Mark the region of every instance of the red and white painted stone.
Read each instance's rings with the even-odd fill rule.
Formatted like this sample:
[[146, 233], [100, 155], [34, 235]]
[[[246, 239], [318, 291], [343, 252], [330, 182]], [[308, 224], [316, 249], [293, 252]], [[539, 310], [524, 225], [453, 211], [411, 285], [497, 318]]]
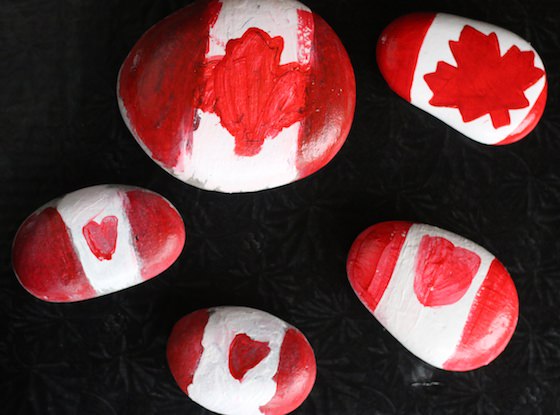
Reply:
[[327, 23], [301, 3], [293, 0], [204, 0], [193, 3], [163, 20], [146, 32], [133, 48], [121, 67], [117, 89], [121, 113], [128, 127], [141, 146], [155, 162], [182, 181], [203, 189], [227, 192], [249, 192], [280, 186], [310, 175], [329, 162], [344, 143], [352, 122], [355, 103], [355, 81], [352, 67], [343, 45]]
[[377, 61], [382, 74], [391, 88], [399, 95], [414, 105], [433, 115], [473, 140], [490, 145], [501, 145], [516, 142], [531, 132], [538, 122], [544, 110], [547, 93], [547, 82], [543, 63], [535, 50], [528, 42], [511, 32], [491, 24], [442, 13], [414, 13], [397, 18], [382, 32], [377, 45]]
[[224, 306], [196, 311], [184, 317], [176, 323], [168, 340], [167, 355], [169, 366], [178, 385], [191, 399], [207, 409], [225, 415], [284, 415], [296, 409], [306, 398], [313, 386], [316, 374], [316, 366], [313, 349], [300, 331], [274, 316], [262, 311], [243, 307], [230, 307]]
[[141, 188], [113, 185], [99, 185], [78, 190], [48, 203], [29, 216], [20, 227], [13, 242], [12, 257], [13, 269], [23, 287], [33, 295], [45, 301], [58, 302], [70, 302], [88, 299], [121, 290], [138, 284], [159, 274], [168, 268], [181, 253], [185, 240], [185, 230], [181, 216], [167, 200], [155, 193]]
[[384, 327], [404, 346], [419, 358], [436, 367], [454, 371], [467, 371], [486, 365], [494, 359], [503, 351], [513, 334], [518, 318], [518, 300], [515, 286], [506, 269], [495, 257], [482, 247], [460, 236], [433, 226], [396, 221], [377, 224], [362, 232], [352, 245], [348, 258], [347, 269], [349, 280], [358, 297]]

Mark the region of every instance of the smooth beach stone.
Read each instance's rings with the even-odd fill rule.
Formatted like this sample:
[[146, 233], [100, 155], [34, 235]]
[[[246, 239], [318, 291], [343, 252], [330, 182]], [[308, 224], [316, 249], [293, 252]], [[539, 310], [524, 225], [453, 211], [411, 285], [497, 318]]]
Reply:
[[179, 387], [194, 401], [208, 410], [225, 415], [282, 415], [291, 412], [305, 400], [313, 386], [316, 374], [316, 365], [313, 350], [303, 334], [297, 329], [276, 317], [260, 310], [243, 307], [225, 306], [199, 310], [187, 315], [176, 323], [168, 340], [167, 357], [170, 369]]
[[355, 81], [352, 66], [341, 41], [324, 20], [301, 3], [293, 0], [210, 0], [196, 2], [167, 17], [147, 31], [131, 50], [120, 70], [117, 91], [120, 110], [126, 124], [140, 145], [157, 164], [182, 181], [199, 188], [229, 193], [257, 191], [287, 184], [310, 175], [328, 163], [342, 146], [350, 130], [355, 106]]
[[491, 145], [510, 144], [523, 138], [533, 130], [543, 113], [547, 95], [547, 79], [541, 58], [529, 43], [512, 32], [490, 24], [443, 13], [414, 13], [397, 18], [382, 33], [377, 44], [377, 60], [381, 73], [391, 88], [404, 99], [441, 120], [466, 136], [478, 142]]
[[52, 302], [70, 302], [88, 299], [121, 290], [141, 283], [165, 271], [180, 256], [185, 240], [185, 230], [181, 216], [165, 198], [153, 192], [140, 188], [117, 185], [99, 185], [78, 190], [50, 202], [30, 215], [19, 228], [13, 242], [12, 261], [14, 272], [25, 289], [37, 298]]
[[516, 288], [506, 269], [495, 257], [482, 247], [460, 236], [433, 226], [397, 221], [376, 224], [360, 234], [350, 249], [347, 265], [348, 278], [359, 299], [385, 328], [406, 348], [416, 356], [435, 367], [453, 371], [467, 371], [486, 365], [498, 356], [505, 348], [514, 332], [518, 317], [518, 301]]

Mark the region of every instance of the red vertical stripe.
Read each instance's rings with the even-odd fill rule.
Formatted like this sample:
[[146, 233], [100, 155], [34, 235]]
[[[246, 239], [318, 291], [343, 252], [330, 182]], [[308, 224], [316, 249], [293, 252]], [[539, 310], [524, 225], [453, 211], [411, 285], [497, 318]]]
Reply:
[[316, 375], [316, 366], [314, 354], [310, 345], [302, 333], [295, 329], [288, 329], [285, 335], [281, 348], [280, 353], [278, 370], [274, 378], [277, 384], [276, 394], [268, 403], [259, 409], [266, 415], [284, 415], [296, 409], [306, 398], [310, 392], [314, 384]]
[[192, 383], [194, 374], [197, 368], [203, 352], [202, 342], [204, 333], [209, 317], [209, 313], [208, 309], [204, 309], [193, 312], [184, 317], [176, 323], [168, 340], [167, 349], [167, 358], [169, 367], [178, 385], [184, 392], [188, 394], [187, 388]]
[[436, 15], [435, 13], [413, 13], [401, 17], [395, 20], [386, 27], [382, 33], [377, 43], [376, 56], [377, 62], [381, 73], [390, 87], [399, 95], [410, 102], [410, 92], [420, 50], [427, 32], [433, 21]]
[[507, 271], [499, 261], [494, 259], [486, 277], [474, 300], [459, 344], [454, 354], [442, 367], [447, 370], [462, 371], [471, 370], [486, 365], [498, 356], [504, 349], [512, 336], [516, 326], [518, 317], [518, 299], [516, 289], [512, 280]]
[[[342, 146], [349, 132], [353, 119], [356, 97], [354, 71], [345, 49], [337, 35], [323, 19], [317, 15], [313, 13], [313, 24], [314, 28], [311, 61], [311, 71], [307, 86], [306, 107], [306, 116], [301, 123], [298, 148], [299, 152], [297, 163], [299, 177], [304, 177], [318, 170], [330, 161]], [[332, 141], [331, 146], [323, 151], [313, 151], [316, 144], [325, 142]], [[309, 12], [298, 10], [300, 22], [307, 22]], [[322, 143], [316, 146], [322, 150]]]
[[95, 297], [96, 293], [87, 279], [79, 259], [74, 249], [69, 232], [58, 211], [52, 207], [48, 207], [43, 210], [30, 216], [20, 227], [14, 240], [12, 255], [13, 268], [21, 284], [33, 295], [43, 300], [55, 302], [64, 302], [77, 301]]
[[132, 190], [125, 193], [124, 204], [131, 228], [132, 234], [132, 240], [141, 262], [141, 274], [144, 279], [149, 279], [159, 274], [171, 266], [181, 253], [185, 240], [185, 229], [181, 216], [169, 202], [162, 197], [154, 193], [142, 190]]
[[183, 145], [188, 149], [192, 143], [193, 126], [195, 122], [196, 90], [203, 72], [202, 65], [208, 48], [209, 30], [216, 20], [222, 3], [213, 0], [193, 3], [157, 24], [144, 34], [130, 52], [123, 64], [119, 76], [118, 92], [123, 104], [132, 130], [147, 148], [155, 160], [170, 168], [176, 166]]
[[360, 234], [353, 244], [350, 250], [347, 263], [347, 271], [349, 280], [354, 290], [360, 299], [373, 314], [388, 285], [397, 262], [408, 231], [412, 225], [408, 222], [394, 221], [379, 223], [369, 228]]

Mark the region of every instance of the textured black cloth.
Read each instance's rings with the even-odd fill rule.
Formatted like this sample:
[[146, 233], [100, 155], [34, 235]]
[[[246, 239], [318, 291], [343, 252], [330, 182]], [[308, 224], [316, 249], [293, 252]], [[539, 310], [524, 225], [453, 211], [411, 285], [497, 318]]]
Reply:
[[[316, 354], [319, 373], [313, 390], [296, 415], [403, 414], [560, 414], [560, 104], [559, 100], [560, 8], [557, 0], [374, 1], [368, 0], [310, 0], [305, 2], [334, 28], [346, 47], [354, 67], [357, 84], [357, 106], [352, 130], [340, 153], [320, 172], [290, 185], [258, 193], [228, 195], [200, 190], [178, 181], [152, 162], [129, 133], [117, 109], [116, 76], [126, 54], [147, 28], [186, 3], [178, 0], [1, 0], [0, 5], [1, 146], [0, 155], [0, 267], [0, 414], [210, 414], [180, 392], [166, 364], [165, 345], [173, 325], [181, 316], [200, 308], [221, 305], [242, 305], [265, 310], [298, 327], [307, 336]], [[408, 220], [431, 224], [467, 237], [493, 252], [509, 270], [520, 294], [520, 317], [514, 336], [503, 354], [487, 367], [461, 374], [434, 369], [406, 351], [373, 317], [358, 300], [346, 279], [345, 262], [352, 241], [365, 228], [382, 220]], [[542, 121], [526, 139], [506, 147], [490, 147], [472, 141], [392, 93], [382, 78], [375, 60], [375, 45], [380, 32], [392, 19], [411, 11], [442, 11], [489, 22], [517, 33], [533, 44], [547, 66], [550, 93]], [[32, 211], [51, 199], [84, 187], [104, 183], [130, 184], [153, 189], [169, 199], [183, 215], [187, 229], [187, 244], [178, 261], [159, 277], [136, 287], [79, 304], [51, 304], [35, 299], [20, 286], [10, 266], [11, 243], [18, 226]]]

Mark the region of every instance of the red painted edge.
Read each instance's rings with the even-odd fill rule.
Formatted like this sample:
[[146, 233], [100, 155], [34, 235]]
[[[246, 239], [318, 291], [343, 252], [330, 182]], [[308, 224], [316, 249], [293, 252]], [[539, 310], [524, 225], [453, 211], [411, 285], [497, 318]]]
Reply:
[[205, 329], [210, 315], [208, 309], [202, 309], [189, 314], [178, 321], [174, 326], [168, 340], [166, 353], [169, 367], [174, 378], [181, 389], [188, 395], [187, 389], [192, 383], [194, 375], [200, 361], [203, 351], [202, 341]]
[[25, 220], [18, 230], [14, 239], [12, 251], [12, 263], [14, 271], [19, 281], [26, 290], [37, 298], [51, 302], [67, 302], [78, 301], [96, 297], [96, 293], [86, 277], [78, 256], [75, 252], [70, 233], [58, 211], [53, 207], [47, 207], [41, 211], [33, 214]]
[[[302, 121], [300, 128], [298, 142], [298, 155], [296, 163], [300, 179], [315, 172], [324, 166], [333, 158], [343, 145], [350, 131], [355, 110], [356, 88], [353, 67], [344, 46], [332, 28], [318, 14], [313, 14], [314, 35], [311, 56], [311, 68], [306, 93], [306, 116]], [[320, 152], [313, 152], [314, 142], [332, 142], [328, 149]], [[306, 11], [298, 10], [301, 21], [309, 20], [305, 15]]]
[[276, 395], [265, 405], [260, 407], [261, 412], [266, 415], [284, 415], [296, 409], [307, 398], [313, 387], [316, 376], [316, 364], [313, 350], [304, 335], [296, 329], [291, 328], [287, 330], [281, 347], [278, 370], [274, 378], [277, 384]]
[[388, 285], [397, 262], [408, 231], [413, 224], [409, 222], [399, 221], [389, 221], [380, 223], [369, 227], [356, 238], [350, 249], [347, 262], [347, 272], [350, 283], [359, 298], [370, 311], [374, 312]]
[[398, 18], [389, 24], [383, 31], [378, 40], [376, 50], [376, 60], [382, 75], [385, 79], [391, 89], [395, 91], [401, 97], [410, 102], [410, 92], [420, 50], [427, 32], [436, 16], [436, 13], [412, 13]]
[[488, 364], [498, 356], [506, 347], [514, 332], [517, 323], [519, 306], [516, 288], [509, 274], [505, 268], [498, 260], [494, 259], [490, 266], [487, 276], [477, 294], [470, 311], [460, 342], [451, 358], [444, 363], [443, 368], [447, 370], [462, 371], [472, 370]]
[[508, 136], [503, 140], [494, 145], [507, 145], [518, 141], [522, 139], [534, 129], [540, 120], [543, 114], [546, 105], [548, 84], [546, 81], [545, 84], [538, 98], [528, 114], [518, 127]]
[[174, 263], [181, 253], [185, 242], [185, 228], [181, 216], [173, 206], [164, 197], [152, 192], [138, 189], [127, 191], [123, 201], [130, 225], [132, 234], [131, 238], [141, 263], [141, 275], [146, 280], [158, 275]]

